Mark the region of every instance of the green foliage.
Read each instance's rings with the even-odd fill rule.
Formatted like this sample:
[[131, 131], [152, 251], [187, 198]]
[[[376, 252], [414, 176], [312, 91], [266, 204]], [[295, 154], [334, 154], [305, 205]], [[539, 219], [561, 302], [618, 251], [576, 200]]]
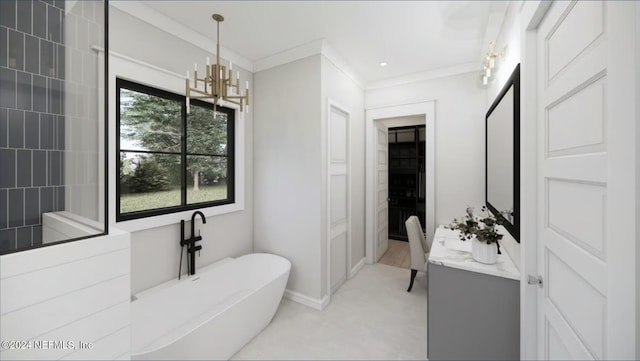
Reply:
[[120, 172], [121, 176], [128, 176], [133, 173], [133, 166], [132, 168], [133, 163], [131, 159], [127, 158], [126, 158], [124, 154], [120, 154]]
[[[149, 150], [182, 153], [182, 131], [181, 108], [180, 102], [134, 91], [123, 89], [121, 97], [121, 137], [134, 142], [144, 149]], [[187, 154], [206, 154], [206, 156], [188, 156], [187, 163], [188, 179], [198, 190], [198, 184], [219, 184], [226, 181], [227, 173], [226, 158], [217, 156], [227, 154], [227, 118], [225, 113], [214, 112], [212, 106], [207, 108], [192, 105], [187, 120]], [[156, 155], [167, 170], [172, 184], [180, 183], [181, 171], [180, 157], [167, 155]], [[121, 178], [123, 174], [124, 167], [121, 171]]]
[[460, 231], [460, 240], [469, 240], [475, 238], [480, 242], [484, 242], [488, 244], [495, 243], [498, 245], [498, 253], [500, 254], [499, 244], [498, 241], [504, 236], [496, 231], [496, 225], [502, 225], [502, 221], [495, 217], [483, 206], [481, 210], [483, 216], [474, 216], [472, 207], [467, 207], [465, 216], [460, 222], [456, 219], [448, 226], [451, 229]]
[[179, 102], [133, 91], [123, 89], [121, 96], [121, 136], [126, 139], [134, 141], [148, 150], [157, 150], [180, 153], [182, 128], [181, 121], [181, 106]]
[[131, 193], [144, 193], [165, 190], [170, 183], [168, 172], [158, 162], [151, 158], [140, 158], [139, 162], [136, 164], [135, 171], [125, 179], [120, 179], [126, 185]]
[[[205, 108], [197, 106], [192, 106], [188, 117], [187, 130], [187, 154], [192, 153], [214, 155], [227, 155], [227, 119], [225, 113], [216, 112], [214, 113], [212, 108]], [[217, 184], [226, 181], [227, 173], [226, 157], [206, 156], [188, 156], [187, 169], [194, 184], [198, 183], [207, 184]], [[195, 181], [194, 177], [199, 177], [198, 182]]]
[[206, 108], [192, 105], [187, 121], [187, 153], [193, 153], [217, 155], [221, 155], [226, 154], [227, 138], [227, 118], [225, 113], [219, 112], [214, 112], [212, 106]]

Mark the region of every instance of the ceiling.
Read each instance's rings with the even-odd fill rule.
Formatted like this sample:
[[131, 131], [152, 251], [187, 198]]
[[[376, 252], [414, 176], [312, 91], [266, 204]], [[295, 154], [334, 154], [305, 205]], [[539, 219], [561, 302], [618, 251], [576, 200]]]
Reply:
[[[221, 45], [253, 62], [319, 39], [325, 39], [367, 83], [475, 62], [480, 66], [481, 55], [487, 46], [486, 34], [488, 22], [502, 8], [489, 1], [189, 1], [144, 1], [145, 4], [212, 40], [212, 49], [215, 42], [215, 23], [211, 18], [212, 13], [222, 14], [226, 19], [221, 25]], [[383, 61], [388, 62], [388, 66], [382, 67], [378, 64]]]

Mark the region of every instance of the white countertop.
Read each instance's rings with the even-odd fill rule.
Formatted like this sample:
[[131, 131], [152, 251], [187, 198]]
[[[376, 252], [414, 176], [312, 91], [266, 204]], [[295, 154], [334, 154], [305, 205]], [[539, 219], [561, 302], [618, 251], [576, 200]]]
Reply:
[[520, 272], [502, 246], [496, 263], [491, 265], [481, 263], [474, 260], [471, 253], [471, 241], [462, 241], [459, 237], [459, 232], [439, 227], [436, 231], [430, 252], [428, 262], [433, 264], [500, 277], [516, 280], [520, 280]]

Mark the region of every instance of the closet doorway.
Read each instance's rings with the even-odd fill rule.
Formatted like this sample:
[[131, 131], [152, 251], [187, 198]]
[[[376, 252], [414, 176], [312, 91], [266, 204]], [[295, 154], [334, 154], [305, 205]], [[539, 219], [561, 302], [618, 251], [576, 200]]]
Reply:
[[410, 216], [415, 215], [419, 218], [424, 233], [426, 224], [425, 217], [426, 170], [425, 165], [425, 125], [417, 125], [413, 126], [388, 128], [388, 209], [388, 238], [403, 241], [408, 241], [405, 222]]
[[[384, 178], [380, 173], [382, 169], [380, 164], [388, 165], [389, 161], [388, 154], [388, 128], [424, 126], [425, 130], [425, 140], [422, 144], [424, 158], [421, 162], [425, 170], [425, 176], [423, 188], [425, 201], [424, 223], [421, 225], [426, 229], [429, 240], [433, 237], [432, 231], [435, 223], [435, 100], [416, 103], [387, 106], [366, 110], [366, 194], [367, 198], [366, 217], [366, 263], [371, 264], [378, 262], [388, 248], [389, 244], [389, 209], [391, 199], [388, 192], [390, 186], [389, 182], [388, 171], [384, 169]], [[384, 162], [379, 162], [378, 158], [385, 156]], [[384, 135], [383, 142], [380, 133]], [[379, 149], [383, 144], [385, 149]]]

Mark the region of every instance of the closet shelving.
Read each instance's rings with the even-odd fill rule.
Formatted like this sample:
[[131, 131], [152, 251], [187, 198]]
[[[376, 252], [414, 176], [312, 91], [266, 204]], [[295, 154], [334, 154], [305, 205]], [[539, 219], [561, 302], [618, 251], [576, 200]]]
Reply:
[[389, 239], [408, 240], [404, 222], [412, 215], [417, 215], [424, 229], [425, 220], [425, 125], [389, 128], [389, 163], [389, 195]]

